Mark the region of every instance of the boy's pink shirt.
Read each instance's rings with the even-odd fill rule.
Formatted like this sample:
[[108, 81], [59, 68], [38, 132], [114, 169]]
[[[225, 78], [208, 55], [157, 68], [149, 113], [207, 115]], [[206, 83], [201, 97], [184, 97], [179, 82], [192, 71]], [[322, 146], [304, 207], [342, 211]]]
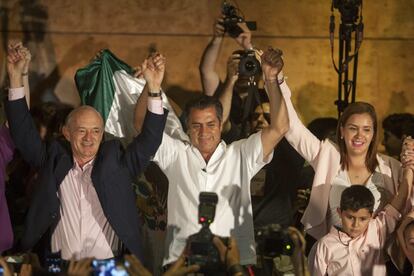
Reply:
[[380, 212], [376, 218], [371, 220], [366, 231], [361, 235], [354, 239], [350, 238], [346, 233], [340, 231], [336, 228], [332, 227], [329, 233], [319, 240], [317, 244], [313, 247], [309, 256], [309, 264], [311, 275], [386, 275], [386, 268], [384, 258], [384, 248], [387, 237], [395, 230], [397, 222], [402, 216], [392, 205], [387, 205], [382, 212]]

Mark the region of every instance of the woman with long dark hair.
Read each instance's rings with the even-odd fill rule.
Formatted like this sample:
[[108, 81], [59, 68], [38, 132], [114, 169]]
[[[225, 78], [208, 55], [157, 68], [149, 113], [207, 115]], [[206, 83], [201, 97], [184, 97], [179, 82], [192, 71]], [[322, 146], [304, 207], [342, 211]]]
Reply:
[[344, 189], [355, 184], [365, 185], [373, 194], [375, 198], [375, 212], [381, 210], [392, 198], [398, 189], [401, 166], [400, 162], [390, 157], [377, 153], [378, 135], [377, 117], [374, 107], [370, 104], [363, 102], [358, 102], [349, 104], [339, 119], [337, 130], [337, 142], [328, 139], [321, 141], [310, 132], [303, 124], [297, 115], [290, 99], [290, 90], [284, 82], [281, 87], [287, 106], [290, 128], [285, 137], [289, 142], [311, 165], [315, 171], [310, 200], [302, 219], [306, 232], [318, 239], [327, 234], [331, 226], [342, 226], [336, 210], [339, 206], [341, 194]]

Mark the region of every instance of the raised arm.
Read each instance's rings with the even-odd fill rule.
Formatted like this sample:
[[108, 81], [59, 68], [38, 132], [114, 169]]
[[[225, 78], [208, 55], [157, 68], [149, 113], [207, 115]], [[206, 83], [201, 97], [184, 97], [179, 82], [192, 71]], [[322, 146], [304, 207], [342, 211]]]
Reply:
[[25, 92], [23, 75], [27, 69], [27, 61], [25, 58], [25, 52], [19, 47], [15, 47], [9, 44], [7, 62], [7, 69], [10, 81], [10, 87], [8, 100], [6, 103], [6, 112], [10, 128], [10, 132], [14, 142], [26, 161], [36, 167], [40, 166], [44, 158], [46, 152], [37, 129], [36, 128], [28, 110], [28, 105], [25, 101]]
[[221, 46], [224, 34], [224, 28], [222, 24], [223, 20], [222, 16], [217, 18], [214, 24], [214, 31], [213, 36], [211, 40], [204, 51], [201, 59], [199, 67], [202, 84], [203, 93], [209, 96], [213, 96], [219, 85], [220, 79], [218, 74], [216, 71], [215, 67], [217, 59]]
[[232, 100], [234, 86], [238, 78], [238, 68], [240, 59], [240, 55], [238, 54], [232, 54], [229, 58], [227, 64], [227, 75], [223, 90], [218, 97], [223, 107], [223, 122], [227, 122], [230, 112]]
[[146, 111], [140, 133], [131, 143], [127, 148], [126, 155], [126, 163], [133, 175], [139, 175], [148, 164], [150, 160], [155, 154], [161, 143], [164, 129], [168, 112], [162, 108], [161, 89], [161, 84], [164, 76], [165, 68], [165, 57], [159, 53], [155, 53], [144, 61], [141, 67], [143, 76], [147, 83], [148, 88], [147, 97], [147, 108], [142, 109]]
[[21, 41], [13, 41], [8, 44], [8, 52], [10, 60], [14, 63], [20, 60], [23, 60], [23, 65], [21, 75], [22, 82], [22, 86], [24, 87], [26, 102], [29, 108], [30, 108], [30, 93], [29, 80], [28, 76], [30, 63], [31, 59], [31, 54], [29, 50], [25, 47], [23, 45]]
[[278, 81], [278, 75], [281, 71], [283, 67], [282, 52], [279, 50], [275, 50], [270, 48], [261, 56], [262, 70], [265, 83], [265, 88], [269, 98], [270, 112], [270, 125], [262, 130], [261, 138], [263, 149], [263, 157], [265, 158], [272, 152], [277, 144], [289, 129], [289, 121], [286, 106], [283, 99]]
[[402, 214], [404, 210], [406, 205], [407, 199], [411, 192], [413, 184], [413, 170], [410, 168], [404, 168], [403, 171], [403, 178], [401, 183], [399, 186], [398, 192], [394, 197], [390, 204], [397, 210]]
[[[142, 125], [144, 121], [148, 103], [148, 91], [153, 95], [156, 93], [161, 93], [161, 84], [164, 76], [165, 70], [165, 64], [166, 60], [164, 56], [158, 53], [155, 53], [148, 58], [147, 57], [139, 68], [135, 76], [139, 78], [143, 78], [146, 80], [146, 84], [143, 90], [136, 103], [134, 113], [134, 126], [138, 134], [141, 134]], [[156, 99], [161, 100], [161, 96], [151, 98]]]

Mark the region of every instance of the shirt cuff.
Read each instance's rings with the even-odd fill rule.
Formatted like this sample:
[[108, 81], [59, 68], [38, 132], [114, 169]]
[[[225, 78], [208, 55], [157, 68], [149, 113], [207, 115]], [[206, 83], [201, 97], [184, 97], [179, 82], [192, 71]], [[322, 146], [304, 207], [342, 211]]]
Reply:
[[148, 102], [147, 107], [148, 105], [148, 110], [151, 112], [159, 115], [163, 115], [164, 113], [162, 102], [162, 100], [161, 99], [148, 97]]
[[385, 213], [386, 211], [387, 216], [390, 216], [398, 220], [401, 219], [402, 215], [397, 209], [390, 204], [387, 204], [384, 208]]
[[9, 91], [8, 96], [8, 100], [11, 101], [17, 100], [23, 98], [25, 95], [24, 87], [21, 87], [17, 88], [10, 88]]

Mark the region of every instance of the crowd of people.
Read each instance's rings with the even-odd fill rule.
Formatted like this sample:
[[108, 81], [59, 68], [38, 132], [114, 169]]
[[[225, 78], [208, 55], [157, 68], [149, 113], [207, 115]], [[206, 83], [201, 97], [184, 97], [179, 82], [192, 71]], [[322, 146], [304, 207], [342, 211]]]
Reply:
[[[191, 273], [210, 275], [267, 275], [289, 273], [297, 275], [394, 275], [411, 273], [414, 256], [413, 174], [414, 166], [414, 114], [391, 114], [383, 121], [385, 149], [389, 155], [379, 154], [378, 120], [374, 106], [365, 102], [350, 103], [339, 118], [316, 118], [307, 128], [301, 121], [291, 100], [291, 92], [283, 73], [284, 62], [281, 50], [272, 48], [259, 50], [252, 43], [251, 32], [245, 23], [238, 23], [241, 33], [234, 39], [242, 49], [233, 53], [228, 59], [225, 80], [221, 80], [215, 68], [220, 48], [226, 32], [221, 15], [214, 26], [214, 33], [201, 58], [202, 96], [188, 102], [180, 118], [181, 124], [170, 126], [170, 117], [178, 115], [164, 104], [169, 92], [161, 89], [168, 61], [161, 53], [153, 53], [141, 63], [134, 76], [145, 80], [145, 86], [130, 117], [137, 134], [126, 146], [118, 140], [105, 138], [105, 116], [88, 104], [73, 108], [61, 103], [48, 103], [31, 107], [28, 74], [31, 57], [30, 51], [20, 42], [9, 42], [7, 64], [9, 86], [5, 109], [7, 121], [0, 129], [0, 245], [2, 274], [11, 276], [14, 269], [22, 275], [42, 275], [57, 272], [69, 275], [88, 275], [92, 272], [101, 275], [185, 275]], [[139, 208], [133, 183], [139, 183], [139, 176], [150, 174], [149, 168], [157, 174], [163, 174], [167, 182], [166, 206], [157, 203], [156, 191], [151, 197], [157, 210], [153, 212]], [[214, 269], [208, 266], [210, 253], [205, 243], [188, 242], [188, 238], [200, 231], [202, 219], [199, 196], [201, 192], [215, 193], [218, 197], [215, 208], [214, 221], [209, 222], [209, 228], [214, 235], [206, 239], [218, 255]], [[281, 252], [272, 257], [256, 249], [255, 230], [276, 224], [283, 230], [272, 234], [286, 233], [294, 246], [288, 257]], [[145, 245], [148, 238], [143, 229], [149, 225], [143, 214], [159, 214], [164, 212], [166, 216], [166, 225], [162, 226], [164, 247], [148, 249]], [[240, 73], [241, 54], [251, 52], [259, 62], [259, 73], [248, 77]], [[100, 271], [99, 261], [110, 260], [115, 264], [111, 272]], [[268, 246], [276, 251], [278, 241], [269, 233]], [[51, 259], [57, 259], [57, 271], [52, 269]]]

